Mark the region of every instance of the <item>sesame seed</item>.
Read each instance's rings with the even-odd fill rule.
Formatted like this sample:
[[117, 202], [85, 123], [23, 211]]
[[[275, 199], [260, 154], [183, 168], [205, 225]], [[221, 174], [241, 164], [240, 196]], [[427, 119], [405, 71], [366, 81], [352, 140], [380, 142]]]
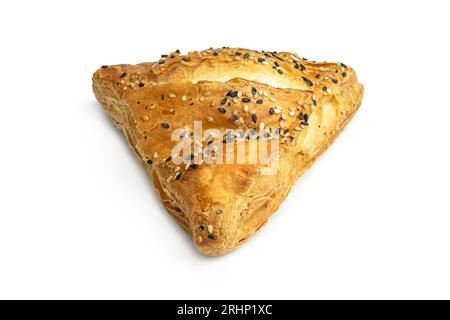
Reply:
[[264, 58], [260, 57], [256, 60], [259, 62], [263, 62], [266, 60]]
[[140, 82], [142, 83], [139, 83], [139, 87], [144, 87], [144, 83]]
[[168, 123], [163, 123], [161, 124], [163, 128], [167, 129], [171, 127], [170, 126]]
[[164, 60], [160, 60], [158, 63], [161, 65], [165, 63], [165, 61]]
[[176, 98], [176, 95], [172, 93], [170, 93], [168, 94], [169, 98]]
[[178, 48], [175, 52], [178, 54], [180, 54], [180, 50]]
[[253, 95], [255, 95], [257, 93], [257, 89], [254, 87], [253, 86], [251, 90]]
[[166, 158], [165, 162], [168, 162], [172, 160], [172, 156], [168, 156], [170, 157]]
[[149, 117], [146, 115], [144, 115], [140, 118], [144, 121], [149, 121]]
[[209, 117], [208, 116], [207, 121], [212, 122], [215, 120], [211, 117]]
[[301, 125], [306, 126], [310, 125], [306, 122], [301, 122]]
[[303, 81], [304, 80], [307, 84], [309, 86], [313, 86], [313, 85], [312, 81], [305, 77], [301, 77]]
[[218, 52], [214, 51], [213, 54], [214, 56], [218, 56]]
[[274, 108], [270, 108], [269, 110], [269, 114], [271, 115], [275, 114], [275, 112]]
[[235, 121], [239, 118], [237, 116], [233, 114], [230, 118], [230, 120]]
[[345, 72], [343, 72], [342, 75], [344, 78], [347, 77], [347, 73]]
[[283, 74], [283, 71], [280, 69], [279, 69], [276, 71], [280, 74]]
[[255, 102], [258, 104], [263, 104], [264, 101], [261, 99], [259, 99]]
[[238, 91], [234, 91], [230, 90], [227, 94], [227, 96], [232, 97], [234, 98], [238, 96]]
[[216, 240], [217, 238], [218, 237], [214, 234], [208, 234], [208, 238], [211, 240]]
[[207, 229], [209, 233], [212, 233], [214, 229], [212, 225], [208, 225]]
[[224, 212], [220, 209], [217, 209], [216, 212], [217, 215], [219, 215], [223, 213]]
[[279, 63], [276, 61], [275, 60], [274, 65], [277, 67], [279, 67]]
[[295, 115], [295, 111], [290, 111], [289, 114], [289, 116], [293, 117]]
[[244, 55], [245, 60], [246, 58], [247, 60], [250, 56], [250, 54], [246, 53]]
[[182, 176], [182, 173], [180, 172], [178, 172], [175, 177], [176, 182], [177, 181], [181, 180]]
[[198, 164], [190, 164], [189, 167], [191, 169], [197, 169], [198, 168]]
[[153, 160], [149, 159], [146, 161], [148, 165], [152, 165], [153, 164]]
[[197, 237], [197, 241], [200, 245], [203, 241], [203, 238], [200, 236]]
[[316, 74], [315, 78], [316, 76], [316, 79], [320, 79], [321, 75], [320, 77], [320, 74]]
[[255, 124], [257, 122], [257, 118], [256, 114], [252, 114], [252, 120]]
[[244, 105], [243, 108], [244, 112], [248, 112], [249, 108], [248, 105]]
[[242, 102], [246, 103], [251, 102], [251, 99], [246, 97], [244, 97], [243, 99], [242, 97]]
[[198, 230], [202, 232], [203, 231], [207, 228], [206, 227], [204, 224], [200, 224], [198, 228]]
[[106, 65], [102, 65], [101, 68], [108, 68], [108, 66]]
[[323, 89], [323, 91], [327, 92], [328, 90], [329, 89], [325, 86], [321, 89]]
[[335, 79], [332, 79], [332, 82], [336, 84], [339, 82]]
[[218, 108], [218, 111], [221, 113], [225, 113], [228, 111], [224, 108]]
[[227, 103], [227, 99], [226, 96], [223, 100], [222, 98], [221, 104], [224, 105]]
[[121, 74], [120, 77], [121, 78], [123, 78], [127, 76], [127, 72], [126, 74], [125, 72]]
[[186, 101], [187, 99], [187, 98], [184, 94], [181, 98], [182, 101]]

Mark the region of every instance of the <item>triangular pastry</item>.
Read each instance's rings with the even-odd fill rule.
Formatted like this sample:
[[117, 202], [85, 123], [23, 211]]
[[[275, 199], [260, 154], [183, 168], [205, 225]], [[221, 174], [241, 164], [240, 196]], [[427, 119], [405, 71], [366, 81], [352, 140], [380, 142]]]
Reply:
[[103, 66], [93, 75], [93, 89], [98, 100], [119, 128], [123, 130], [129, 143], [151, 176], [165, 208], [192, 237], [194, 245], [203, 254], [214, 256], [226, 254], [245, 242], [264, 224], [281, 203], [296, 180], [335, 139], [355, 113], [362, 101], [363, 89], [352, 69], [341, 63], [315, 63], [286, 52], [253, 51], [245, 49], [221, 48], [181, 54], [178, 50], [162, 57], [159, 61], [134, 65]]

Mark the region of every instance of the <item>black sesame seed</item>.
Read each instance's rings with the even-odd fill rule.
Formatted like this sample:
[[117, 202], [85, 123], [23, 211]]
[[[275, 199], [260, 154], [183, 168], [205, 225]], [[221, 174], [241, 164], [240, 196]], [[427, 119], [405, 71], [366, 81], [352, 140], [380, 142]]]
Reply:
[[198, 164], [190, 164], [189, 167], [191, 169], [197, 169], [198, 168]]
[[347, 69], [347, 67], [344, 63], [340, 63], [340, 65], [346, 69]]
[[259, 62], [263, 62], [266, 60], [264, 58], [260, 57], [256, 60]]
[[224, 108], [218, 108], [218, 111], [221, 113], [225, 113], [228, 111]]
[[308, 122], [309, 117], [308, 114], [305, 114], [304, 117], [304, 121], [307, 122]]
[[255, 102], [258, 104], [263, 104], [264, 101], [261, 99], [259, 99]]
[[276, 61], [275, 60], [274, 65], [277, 67], [279, 67], [279, 63]]
[[238, 95], [238, 91], [229, 91], [227, 94], [227, 96], [233, 97], [237, 97]]
[[295, 63], [294, 67], [295, 69], [299, 69], [299, 65]]
[[301, 122], [301, 125], [306, 126], [310, 125], [306, 122]]
[[315, 78], [316, 76], [316, 79], [320, 79], [321, 75], [320, 77], [320, 74], [316, 74]]
[[108, 68], [108, 66], [106, 65], [102, 65], [101, 68]]
[[165, 61], [164, 60], [160, 60], [159, 63], [161, 65], [165, 63]]
[[241, 54], [241, 52], [236, 52], [235, 54], [236, 56], [240, 56]]
[[213, 54], [214, 56], [218, 56], [218, 52], [214, 51]]
[[332, 79], [332, 82], [336, 84], [339, 82], [335, 79]]
[[321, 89], [323, 89], [323, 91], [327, 92], [328, 90], [329, 89], [325, 86]]
[[300, 70], [303, 71], [307, 69], [303, 66], [305, 65], [300, 64]]
[[264, 53], [265, 56], [269, 58], [271, 58], [271, 55], [270, 54], [266, 52], [267, 53]]
[[208, 234], [208, 238], [211, 240], [216, 240], [217, 238], [218, 237], [214, 234]]
[[342, 75], [344, 78], [347, 77], [347, 73], [345, 72], [343, 72]]
[[149, 159], [146, 161], [148, 165], [152, 165], [153, 164], [153, 160]]
[[175, 177], [175, 180], [179, 181], [182, 177], [182, 173], [180, 172], [178, 172]]
[[201, 231], [202, 232], [203, 231], [207, 228], [206, 227], [204, 224], [200, 224], [198, 228], [200, 232]]
[[253, 86], [251, 90], [253, 95], [255, 95], [257, 93], [257, 89], [254, 87]]
[[283, 74], [283, 71], [280, 69], [277, 70], [279, 74]]
[[222, 98], [221, 105], [225, 105], [227, 103], [227, 99], [226, 96], [223, 100]]
[[299, 115], [299, 119], [302, 120], [306, 119], [305, 118], [305, 114], [301, 112]]
[[183, 57], [182, 60], [183, 61], [187, 62], [191, 61], [191, 58], [187, 57]]
[[252, 120], [255, 124], [257, 122], [257, 118], [256, 114], [252, 114]]
[[174, 55], [170, 55], [170, 58], [173, 59], [177, 56]]
[[246, 58], [247, 60], [250, 56], [250, 54], [246, 53], [244, 55], [245, 60]]
[[286, 135], [288, 132], [289, 134], [289, 129], [287, 129], [289, 128], [285, 129], [283, 133]]
[[180, 52], [180, 50], [178, 49], [175, 51], [178, 55]]
[[168, 123], [163, 123], [161, 124], [163, 128], [167, 129], [171, 127], [170, 126]]
[[275, 109], [274, 108], [270, 108], [269, 110], [269, 114], [271, 115], [275, 114]]
[[120, 78], [123, 78], [127, 76], [127, 73], [122, 73], [120, 76]]
[[306, 82], [308, 86], [313, 86], [313, 82], [307, 78], [306, 77], [302, 77], [302, 79]]
[[239, 118], [237, 116], [233, 114], [230, 118], [230, 120], [235, 121]]
[[167, 162], [168, 162], [172, 160], [172, 156], [170, 156], [164, 161]]
[[163, 54], [162, 53], [161, 58], [166, 58], [169, 56], [167, 54]]
[[251, 101], [251, 99], [246, 97], [244, 97], [243, 99], [242, 97], [242, 102], [247, 103]]

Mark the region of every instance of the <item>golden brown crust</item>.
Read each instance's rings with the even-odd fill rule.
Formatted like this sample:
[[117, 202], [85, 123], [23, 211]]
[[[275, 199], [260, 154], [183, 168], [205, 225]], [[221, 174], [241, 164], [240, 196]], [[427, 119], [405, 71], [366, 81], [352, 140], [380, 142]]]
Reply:
[[[157, 62], [134, 65], [119, 65], [100, 68], [93, 76], [93, 88], [97, 98], [114, 121], [124, 132], [130, 144], [152, 177], [164, 206], [182, 227], [191, 234], [195, 245], [199, 251], [207, 255], [221, 255], [229, 252], [244, 242], [265, 223], [287, 194], [294, 182], [333, 141], [356, 111], [362, 100], [363, 88], [352, 69], [342, 64], [308, 62], [291, 53], [258, 52], [245, 49], [221, 48], [189, 53], [186, 57], [175, 51]], [[194, 121], [202, 121], [202, 131], [217, 128], [221, 129], [264, 130], [268, 136], [280, 132], [279, 170], [273, 175], [261, 175], [263, 164], [207, 164], [203, 162], [198, 165], [175, 164], [170, 157], [177, 141], [172, 141], [172, 133], [180, 127], [191, 135]], [[201, 146], [208, 148], [210, 141], [200, 141]], [[231, 142], [225, 136], [223, 146]]]

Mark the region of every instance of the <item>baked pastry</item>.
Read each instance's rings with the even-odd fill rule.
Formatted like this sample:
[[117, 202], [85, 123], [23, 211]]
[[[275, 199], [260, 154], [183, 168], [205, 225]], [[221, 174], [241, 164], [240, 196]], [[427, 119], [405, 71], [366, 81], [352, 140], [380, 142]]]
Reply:
[[[159, 61], [134, 65], [103, 66], [93, 76], [93, 90], [98, 100], [115, 123], [124, 133], [130, 145], [151, 176], [165, 208], [192, 237], [194, 245], [202, 254], [214, 256], [226, 254], [245, 242], [263, 226], [285, 197], [296, 180], [334, 140], [352, 117], [360, 105], [364, 87], [358, 83], [355, 72], [342, 63], [322, 63], [310, 62], [291, 53], [246, 50], [225, 47], [218, 49], [211, 49], [182, 55], [178, 50], [162, 57]], [[244, 150], [244, 161], [237, 161], [237, 148], [225, 148], [252, 141], [260, 143], [265, 140], [274, 142], [267, 150], [277, 150], [276, 155], [267, 162], [249, 160], [255, 152], [248, 147]], [[202, 132], [209, 130], [216, 135], [203, 135], [194, 139], [195, 121], [201, 121]], [[180, 153], [180, 143], [189, 147], [190, 155]], [[215, 164], [202, 158], [209, 155], [216, 159]], [[225, 161], [225, 157], [232, 154], [236, 156], [232, 161]], [[230, 134], [226, 129], [237, 130]]]

